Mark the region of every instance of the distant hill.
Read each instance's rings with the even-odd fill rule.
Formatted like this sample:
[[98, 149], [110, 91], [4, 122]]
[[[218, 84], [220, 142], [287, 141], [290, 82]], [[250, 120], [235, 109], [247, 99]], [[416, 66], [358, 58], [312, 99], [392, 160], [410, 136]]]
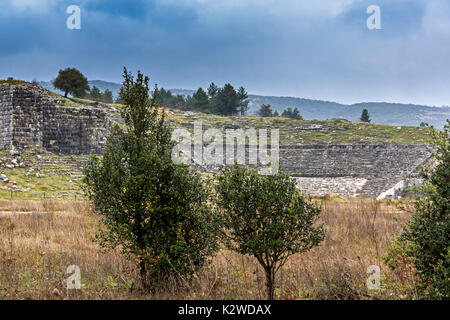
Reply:
[[[419, 126], [421, 122], [425, 122], [438, 128], [442, 128], [446, 122], [450, 117], [450, 107], [433, 107], [421, 105], [380, 102], [370, 102], [347, 105], [333, 102], [292, 97], [281, 97], [271, 96], [249, 95], [249, 114], [255, 114], [261, 104], [270, 104], [272, 108], [280, 113], [285, 109], [289, 107], [294, 108], [298, 108], [304, 119], [311, 120], [321, 120], [337, 118], [342, 118], [351, 121], [358, 121], [362, 111], [364, 108], [368, 109], [373, 123], [385, 124], [403, 126]], [[96, 86], [102, 91], [109, 88], [112, 92], [115, 99], [117, 97], [121, 84], [99, 80], [93, 80], [89, 82], [91, 86]], [[196, 91], [185, 89], [171, 89], [173, 94], [191, 95]], [[52, 83], [48, 81], [42, 81], [38, 84], [49, 90], [61, 93], [53, 87]]]
[[439, 128], [443, 128], [446, 120], [450, 118], [450, 107], [433, 107], [420, 105], [378, 102], [359, 103], [350, 105], [341, 104], [334, 102], [288, 97], [275, 97], [250, 95], [250, 110], [253, 112], [257, 110], [261, 104], [270, 104], [272, 108], [280, 112], [289, 107], [293, 108], [297, 107], [304, 118], [311, 120], [322, 120], [336, 118], [342, 118], [351, 121], [358, 121], [364, 108], [368, 109], [373, 123], [396, 125], [402, 126], [406, 125], [411, 126], [419, 126], [422, 121]]
[[89, 83], [91, 87], [96, 86], [102, 92], [108, 89], [113, 93], [113, 97], [116, 98], [117, 98], [119, 91], [122, 85], [117, 83], [107, 82], [100, 80], [91, 80], [93, 81], [89, 81]]

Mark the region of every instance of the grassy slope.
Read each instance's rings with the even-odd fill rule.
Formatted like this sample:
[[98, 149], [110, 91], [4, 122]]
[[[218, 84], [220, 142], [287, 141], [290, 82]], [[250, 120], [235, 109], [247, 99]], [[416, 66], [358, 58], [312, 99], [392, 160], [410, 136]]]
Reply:
[[[428, 143], [429, 129], [425, 127], [403, 126], [396, 126], [356, 122], [351, 122], [341, 119], [317, 120], [294, 120], [282, 117], [264, 118], [252, 116], [238, 117], [227, 117], [209, 114], [200, 113], [184, 112], [176, 109], [164, 108], [167, 112], [167, 117], [173, 128], [183, 127], [192, 132], [194, 121], [201, 121], [204, 129], [212, 127], [223, 130], [229, 128], [239, 128], [246, 129], [250, 128], [261, 129], [280, 129], [280, 141], [281, 145], [298, 144], [323, 143], [346, 143], [350, 144], [361, 143], [369, 143], [373, 144], [380, 143], [421, 144]], [[82, 106], [93, 102], [85, 99], [70, 98], [69, 101], [77, 106]], [[118, 109], [122, 106], [115, 104], [109, 104], [108, 106]]]
[[12, 181], [16, 181], [17, 185], [25, 189], [30, 187], [31, 191], [14, 191], [12, 195], [13, 199], [67, 199], [74, 199], [81, 196], [81, 192], [78, 183], [72, 182], [70, 176], [62, 174], [51, 175], [45, 174], [41, 177], [37, 177], [33, 174], [26, 176], [26, 173], [30, 168], [14, 168], [12, 169], [2, 169], [1, 172], [7, 176], [10, 182], [6, 183], [0, 180], [0, 199], [11, 199], [11, 190], [8, 189], [13, 187]]
[[[71, 176], [75, 174], [79, 176], [80, 172], [61, 168], [55, 170], [55, 168], [44, 168], [37, 158], [37, 154], [29, 153], [31, 154], [22, 154], [22, 159], [26, 166], [23, 168], [18, 167], [10, 168], [3, 166], [0, 167], [0, 174], [4, 174], [9, 180], [8, 182], [0, 181], [0, 199], [32, 199], [38, 200], [41, 199], [75, 199], [81, 197], [81, 190], [78, 182], [80, 178]], [[41, 156], [50, 157], [64, 163], [67, 163], [74, 159], [85, 159], [85, 157], [73, 156], [59, 156], [48, 153], [41, 153]], [[0, 157], [4, 165], [11, 163], [12, 157], [7, 152], [0, 152]], [[21, 191], [14, 189], [14, 181], [18, 187], [25, 189], [29, 188], [29, 191]], [[27, 175], [27, 174], [32, 167], [33, 171]], [[11, 195], [11, 188], [13, 192]]]
[[[407, 104], [380, 102], [366, 102], [349, 105], [328, 101], [316, 100], [294, 97], [266, 96], [255, 95], [249, 94], [250, 105], [250, 114], [255, 114], [261, 104], [269, 104], [281, 114], [283, 110], [289, 107], [293, 108], [297, 107], [304, 118], [321, 120], [333, 118], [343, 118], [352, 121], [357, 121], [361, 114], [363, 108], [367, 108], [375, 122], [394, 125], [408, 125], [413, 126], [418, 125], [422, 122], [426, 122], [431, 124], [438, 128], [442, 128], [445, 123], [445, 119], [450, 117], [450, 107], [433, 107], [422, 105]], [[89, 81], [91, 86], [96, 85], [102, 92], [107, 88], [113, 92], [115, 98], [122, 84], [96, 80], [93, 81]], [[192, 95], [196, 90], [176, 89], [171, 89], [173, 94]], [[46, 89], [54, 90], [51, 82], [40, 82]]]
[[201, 121], [204, 128], [213, 127], [221, 129], [228, 128], [257, 128], [280, 129], [280, 141], [281, 145], [292, 144], [327, 143], [371, 143], [373, 144], [386, 142], [390, 143], [413, 144], [426, 144], [428, 140], [429, 129], [425, 127], [413, 127], [407, 126], [399, 127], [395, 126], [346, 121], [341, 119], [319, 120], [294, 120], [280, 117], [272, 118], [250, 117], [225, 117], [213, 115], [199, 114], [189, 115], [178, 110], [168, 110], [168, 117], [171, 121], [174, 127], [182, 126], [192, 132], [194, 121]]

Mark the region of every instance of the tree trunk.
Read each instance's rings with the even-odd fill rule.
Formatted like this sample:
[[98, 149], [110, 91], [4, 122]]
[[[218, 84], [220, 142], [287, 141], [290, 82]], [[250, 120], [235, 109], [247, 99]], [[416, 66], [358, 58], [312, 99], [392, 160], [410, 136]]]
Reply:
[[64, 95], [65, 98], [67, 98], [68, 92], [66, 91]]
[[273, 267], [267, 267], [269, 268], [265, 268], [266, 278], [267, 298], [267, 300], [274, 300], [274, 289], [275, 281], [275, 272]]
[[140, 270], [141, 284], [144, 291], [149, 291], [149, 286], [148, 282], [146, 265], [144, 261], [142, 259], [140, 262]]

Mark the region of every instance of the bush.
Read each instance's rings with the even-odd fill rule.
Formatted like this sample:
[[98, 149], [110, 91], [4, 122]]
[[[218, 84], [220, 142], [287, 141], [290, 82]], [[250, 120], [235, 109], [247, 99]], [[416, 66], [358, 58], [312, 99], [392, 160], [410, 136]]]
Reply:
[[164, 115], [160, 115], [154, 97], [150, 99], [148, 93], [148, 79], [139, 72], [136, 81], [125, 69], [123, 86], [120, 94], [124, 104], [121, 115], [125, 122], [125, 129], [115, 126], [103, 152], [103, 158], [92, 156], [84, 169], [84, 180], [86, 194], [93, 204], [95, 210], [101, 217], [104, 228], [97, 234], [97, 240], [105, 247], [121, 247], [124, 253], [138, 258], [143, 289], [147, 289], [170, 278], [187, 278], [204, 265], [209, 257], [217, 250], [215, 218], [208, 204], [209, 194], [201, 177], [186, 166], [174, 164], [171, 158], [173, 145], [170, 129], [166, 126]]
[[263, 268], [266, 275], [267, 296], [270, 300], [274, 298], [275, 278], [276, 273], [287, 261], [290, 256], [296, 253], [306, 251], [319, 244], [324, 239], [324, 232], [322, 226], [314, 227], [314, 223], [322, 210], [303, 197], [296, 188], [295, 180], [282, 172], [277, 175], [265, 176], [258, 174], [256, 170], [234, 165], [230, 168], [226, 168], [218, 178], [217, 193], [217, 201], [223, 221], [222, 239], [227, 247], [240, 253], [254, 256]]
[[443, 131], [432, 129], [433, 144], [438, 148], [434, 154], [438, 164], [433, 168], [429, 166], [423, 170], [422, 174], [424, 182], [420, 189], [424, 196], [415, 202], [415, 211], [412, 217], [405, 227], [405, 230], [399, 240], [405, 243], [404, 247], [408, 248], [406, 254], [412, 262], [419, 278], [418, 292], [425, 298], [434, 299], [450, 299], [450, 293], [450, 238], [450, 143], [450, 122], [448, 119]]

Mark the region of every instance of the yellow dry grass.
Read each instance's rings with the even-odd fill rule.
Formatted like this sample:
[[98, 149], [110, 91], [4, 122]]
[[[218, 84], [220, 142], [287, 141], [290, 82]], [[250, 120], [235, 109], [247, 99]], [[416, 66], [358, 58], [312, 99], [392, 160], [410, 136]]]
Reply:
[[[207, 267], [194, 277], [193, 282], [183, 286], [169, 285], [164, 289], [152, 294], [144, 294], [139, 290], [138, 272], [135, 262], [122, 256], [118, 250], [103, 252], [93, 238], [98, 228], [98, 218], [89, 211], [89, 205], [85, 202], [29, 201], [14, 201], [0, 200], [0, 299], [265, 299], [264, 274], [255, 259], [225, 250], [220, 251]], [[293, 256], [277, 275], [276, 299], [386, 299], [415, 298], [404, 294], [403, 285], [409, 287], [410, 275], [392, 274], [385, 265], [382, 258], [392, 240], [401, 230], [401, 226], [409, 216], [407, 212], [400, 210], [390, 202], [384, 202], [352, 199], [345, 202], [324, 200], [321, 221], [326, 226], [326, 238], [322, 244], [309, 252]], [[366, 271], [371, 264], [380, 266], [382, 273], [382, 288], [375, 291], [366, 289], [366, 281], [369, 276]], [[67, 290], [66, 279], [70, 276], [66, 272], [70, 265], [80, 266], [82, 290]]]

